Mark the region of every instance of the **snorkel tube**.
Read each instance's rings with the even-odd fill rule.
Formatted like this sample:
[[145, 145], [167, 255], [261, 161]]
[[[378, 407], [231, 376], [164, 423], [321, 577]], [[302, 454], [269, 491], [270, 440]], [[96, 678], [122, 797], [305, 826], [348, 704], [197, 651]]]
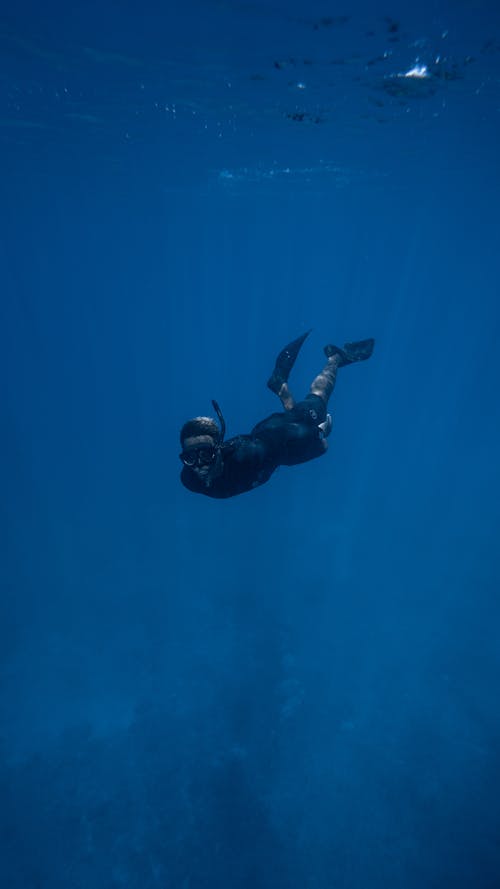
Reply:
[[225, 421], [222, 412], [216, 400], [212, 400], [212, 404], [215, 411], [219, 420], [220, 426], [220, 435], [219, 446], [223, 443], [224, 438], [226, 429]]

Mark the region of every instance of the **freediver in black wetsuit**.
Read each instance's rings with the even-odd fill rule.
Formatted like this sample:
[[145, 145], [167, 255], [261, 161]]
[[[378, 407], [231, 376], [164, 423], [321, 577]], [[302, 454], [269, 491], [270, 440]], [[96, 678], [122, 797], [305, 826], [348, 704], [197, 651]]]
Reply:
[[324, 349], [328, 362], [311, 384], [309, 394], [296, 404], [288, 386], [288, 378], [301, 347], [309, 331], [292, 342], [281, 351], [267, 385], [280, 398], [284, 411], [271, 415], [256, 425], [249, 434], [238, 435], [224, 442], [225, 423], [217, 402], [212, 402], [220, 423], [209, 417], [197, 417], [184, 423], [180, 435], [182, 450], [180, 457], [183, 464], [181, 479], [183, 485], [191, 491], [215, 498], [228, 498], [248, 491], [265, 483], [278, 466], [299, 464], [323, 455], [328, 447], [327, 438], [331, 430], [332, 420], [327, 411], [328, 401], [333, 391], [338, 368], [367, 359], [372, 355], [374, 339], [345, 344], [343, 348], [328, 344]]

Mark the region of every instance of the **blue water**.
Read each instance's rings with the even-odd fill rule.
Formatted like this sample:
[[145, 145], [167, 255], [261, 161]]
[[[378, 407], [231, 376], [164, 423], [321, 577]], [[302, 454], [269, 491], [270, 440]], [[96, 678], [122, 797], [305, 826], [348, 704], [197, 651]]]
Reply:
[[[0, 344], [2, 415], [0, 884], [7, 889], [169, 889], [496, 889], [500, 884], [498, 785], [500, 774], [499, 646], [500, 406], [498, 395], [499, 251], [500, 8], [494, 0], [381, 4], [307, 2], [49, 3], [20, 3], [0, 13]], [[278, 406], [265, 384], [279, 349], [308, 328], [314, 328], [293, 371], [292, 389], [300, 398], [322, 365], [324, 343], [376, 337], [372, 360], [341, 371], [331, 404], [334, 422], [328, 455], [307, 464], [278, 470], [265, 487], [222, 502], [190, 494], [179, 484], [179, 430], [186, 418], [210, 412], [212, 397], [221, 402], [230, 435], [246, 431]]]

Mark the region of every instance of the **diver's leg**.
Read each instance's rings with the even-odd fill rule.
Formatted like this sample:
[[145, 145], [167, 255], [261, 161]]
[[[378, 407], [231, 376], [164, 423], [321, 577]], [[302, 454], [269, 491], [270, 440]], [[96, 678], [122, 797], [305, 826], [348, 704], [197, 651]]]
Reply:
[[336, 380], [337, 369], [340, 365], [341, 360], [339, 354], [332, 354], [328, 359], [326, 364], [322, 370], [315, 378], [312, 382], [310, 388], [310, 394], [318, 396], [324, 401], [325, 405], [327, 405], [334, 388]]
[[327, 363], [318, 376], [313, 380], [310, 390], [311, 394], [319, 395], [327, 405], [335, 385], [337, 369], [352, 363], [366, 360], [372, 355], [374, 344], [374, 339], [368, 339], [351, 343], [346, 343], [342, 349], [338, 347], [330, 344], [324, 347], [324, 352], [327, 357]]
[[279, 390], [278, 395], [280, 399], [284, 409], [288, 411], [293, 409], [295, 405], [295, 401], [293, 396], [288, 386], [288, 382], [283, 382]]

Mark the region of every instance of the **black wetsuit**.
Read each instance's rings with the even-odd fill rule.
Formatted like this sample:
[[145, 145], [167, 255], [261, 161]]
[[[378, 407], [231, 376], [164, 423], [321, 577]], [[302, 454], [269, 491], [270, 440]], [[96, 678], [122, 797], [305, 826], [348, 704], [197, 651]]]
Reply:
[[193, 470], [186, 466], [182, 468], [181, 479], [183, 485], [191, 491], [215, 498], [227, 498], [243, 493], [261, 485], [267, 481], [278, 466], [299, 464], [320, 456], [325, 452], [321, 431], [317, 426], [326, 419], [326, 404], [318, 395], [308, 395], [304, 400], [296, 404], [292, 410], [273, 414], [256, 425], [248, 435], [240, 435], [228, 440], [221, 445], [223, 465], [222, 473], [208, 486], [198, 478]]

